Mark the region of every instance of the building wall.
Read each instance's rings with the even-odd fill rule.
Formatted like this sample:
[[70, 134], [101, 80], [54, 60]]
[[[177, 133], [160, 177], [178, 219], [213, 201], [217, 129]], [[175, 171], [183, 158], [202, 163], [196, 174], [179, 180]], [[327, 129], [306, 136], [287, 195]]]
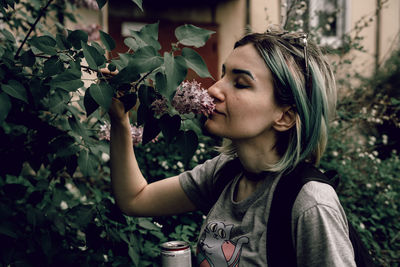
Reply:
[[[217, 38], [218, 48], [218, 52], [215, 56], [218, 60], [218, 66], [220, 66], [232, 50], [234, 43], [246, 32], [247, 25], [253, 31], [258, 32], [264, 32], [268, 24], [280, 24], [282, 19], [281, 13], [283, 0], [226, 0], [214, 5], [205, 5], [192, 7], [188, 4], [179, 8], [175, 7], [165, 8], [158, 10], [152, 10], [152, 16], [158, 17], [172, 21], [180, 22], [205, 23], [214, 23], [218, 28]], [[377, 0], [348, 0], [348, 15], [347, 17], [351, 36], [355, 36], [357, 25], [362, 26], [366, 22], [370, 24], [357, 34], [364, 38], [361, 44], [367, 52], [360, 52], [354, 51], [345, 56], [352, 61], [352, 69], [360, 73], [367, 75], [372, 75], [375, 69], [377, 55], [379, 59], [380, 64], [389, 57], [390, 53], [397, 45], [399, 41], [400, 23], [400, 0], [387, 0], [382, 9], [380, 14], [379, 29], [377, 26], [378, 22], [376, 14]], [[107, 8], [103, 8], [102, 15], [93, 16], [93, 11], [83, 11], [82, 16], [85, 20], [93, 21], [96, 17], [103, 28], [103, 30], [107, 30], [108, 20]], [[246, 24], [246, 1], [249, 1], [249, 18], [250, 26]], [[140, 18], [141, 12], [136, 11], [133, 15]], [[380, 38], [377, 43], [376, 38], [379, 34]], [[145, 0], [143, 0], [144, 6], [146, 11]], [[114, 22], [109, 21], [110, 25]], [[346, 68], [345, 72], [349, 72]]]

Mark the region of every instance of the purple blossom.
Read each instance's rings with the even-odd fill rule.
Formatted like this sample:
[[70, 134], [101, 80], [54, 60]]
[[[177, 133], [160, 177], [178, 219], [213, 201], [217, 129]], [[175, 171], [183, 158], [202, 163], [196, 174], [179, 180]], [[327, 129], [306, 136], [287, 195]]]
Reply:
[[164, 97], [160, 98], [162, 99], [158, 99], [154, 101], [151, 105], [151, 109], [155, 112], [156, 115], [161, 115], [167, 112], [168, 108], [168, 103], [167, 105], [168, 100]]
[[106, 122], [104, 124], [100, 125], [99, 135], [99, 139], [102, 140], [108, 140], [109, 142], [110, 138], [110, 131], [111, 127], [110, 123]]
[[142, 142], [143, 132], [143, 127], [139, 127], [133, 126], [131, 123], [131, 130], [130, 128], [133, 144], [133, 145], [137, 145], [141, 143]]
[[213, 98], [208, 94], [207, 90], [201, 87], [201, 84], [194, 80], [191, 82], [185, 81], [181, 83], [176, 92], [171, 104], [179, 113], [183, 114], [187, 114], [191, 112], [196, 113], [203, 113], [204, 115], [208, 115], [212, 113], [215, 108], [215, 104]]
[[[135, 145], [135, 146], [141, 143], [142, 142], [143, 132], [143, 127], [138, 127], [131, 124], [130, 125], [130, 132], [132, 137], [133, 145]], [[109, 141], [110, 140], [110, 136], [111, 124], [107, 122], [104, 123], [104, 124], [100, 126], [99, 133], [99, 139], [101, 140], [105, 140]]]

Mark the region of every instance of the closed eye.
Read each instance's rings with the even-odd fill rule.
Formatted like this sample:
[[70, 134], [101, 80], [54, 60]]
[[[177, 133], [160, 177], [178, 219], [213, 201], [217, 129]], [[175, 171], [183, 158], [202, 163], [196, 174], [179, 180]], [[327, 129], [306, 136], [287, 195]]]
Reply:
[[249, 88], [251, 86], [246, 85], [236, 82], [234, 85], [236, 88], [241, 89]]

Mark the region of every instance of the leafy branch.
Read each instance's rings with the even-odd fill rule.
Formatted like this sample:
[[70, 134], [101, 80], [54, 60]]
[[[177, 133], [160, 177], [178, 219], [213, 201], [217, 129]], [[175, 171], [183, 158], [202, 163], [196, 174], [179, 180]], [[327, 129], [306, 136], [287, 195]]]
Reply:
[[51, 3], [52, 2], [55, 0], [48, 0], [47, 4], [41, 9], [38, 16], [25, 37], [23, 41], [19, 47], [14, 57], [16, 59], [20, 58], [19, 57], [19, 55], [23, 47], [30, 35], [33, 31], [35, 28], [37, 24], [41, 18], [46, 12], [46, 11]]

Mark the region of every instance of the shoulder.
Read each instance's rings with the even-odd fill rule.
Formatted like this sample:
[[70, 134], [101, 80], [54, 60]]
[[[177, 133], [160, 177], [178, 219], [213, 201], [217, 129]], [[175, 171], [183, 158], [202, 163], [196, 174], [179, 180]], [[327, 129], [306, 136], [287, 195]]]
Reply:
[[335, 213], [335, 215], [341, 217], [345, 217], [345, 213], [334, 188], [328, 184], [316, 181], [312, 181], [305, 184], [300, 191], [294, 203], [292, 213], [292, 218], [296, 220], [307, 212], [314, 210], [323, 210], [326, 212]]

